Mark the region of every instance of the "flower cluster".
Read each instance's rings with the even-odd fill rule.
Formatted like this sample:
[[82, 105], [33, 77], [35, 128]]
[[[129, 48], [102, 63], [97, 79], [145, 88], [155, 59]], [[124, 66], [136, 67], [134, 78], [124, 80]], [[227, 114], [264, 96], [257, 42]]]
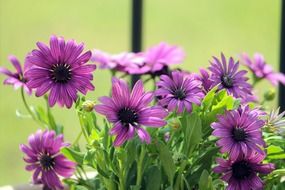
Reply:
[[100, 68], [105, 69], [112, 69], [112, 70], [125, 72], [129, 74], [150, 74], [154, 75], [159, 74], [167, 70], [169, 66], [173, 64], [177, 64], [182, 62], [185, 56], [185, 54], [182, 48], [170, 45], [164, 42], [159, 44], [148, 49], [144, 52], [135, 53], [125, 52], [118, 54], [112, 55], [106, 52], [98, 50], [94, 50], [92, 56], [91, 60], [100, 64]]
[[237, 160], [225, 160], [221, 158], [217, 158], [218, 166], [214, 168], [214, 172], [219, 173], [223, 173], [222, 179], [230, 184], [228, 185], [227, 189], [230, 190], [242, 190], [263, 189], [264, 182], [263, 184], [263, 182], [257, 174], [259, 173], [263, 174], [267, 174], [271, 173], [274, 169], [274, 165], [270, 163], [268, 164], [264, 164], [260, 163], [264, 160], [264, 155], [252, 153], [246, 157], [239, 156]]
[[[20, 144], [20, 150], [25, 154], [26, 170], [33, 172], [32, 184], [43, 184], [43, 189], [63, 189], [65, 183], [72, 189], [96, 189], [125, 190], [131, 187], [138, 189], [216, 189], [243, 190], [261, 189], [266, 185], [273, 189], [278, 189], [283, 174], [278, 170], [272, 175], [268, 175], [276, 168], [281, 168], [285, 166], [279, 159], [284, 158], [285, 142], [283, 137], [285, 124], [285, 112], [279, 113], [279, 109], [267, 113], [264, 104], [266, 100], [272, 100], [272, 94], [268, 94], [263, 102], [259, 103], [253, 93], [254, 85], [250, 84], [245, 70], [240, 69], [239, 61], [235, 61], [231, 56], [228, 60], [222, 52], [220, 58], [214, 56], [208, 69], [201, 68], [199, 73], [188, 72], [179, 68], [171, 68], [171, 66], [182, 62], [185, 56], [183, 49], [163, 42], [139, 53], [125, 52], [113, 55], [97, 49], [84, 52], [84, 43], [79, 44], [72, 40], [65, 41], [63, 37], [51, 36], [49, 46], [39, 41], [36, 48], [27, 54], [23, 68], [15, 56], [8, 57], [15, 68], [16, 72], [0, 67], [0, 73], [7, 76], [4, 83], [21, 89], [24, 104], [29, 114], [44, 130], [39, 130], [28, 138], [28, 145]], [[79, 120], [80, 132], [72, 144], [64, 143], [63, 138], [63, 126], [55, 121], [51, 108], [56, 104], [70, 109], [73, 105]], [[275, 72], [266, 64], [262, 55], [256, 54], [252, 60], [244, 53], [241, 58], [254, 75], [255, 82], [266, 78], [274, 85], [285, 82], [285, 75]], [[100, 69], [109, 69], [112, 74], [110, 96], [100, 96], [98, 104], [95, 100], [86, 100], [87, 91], [94, 91], [95, 87], [92, 82], [96, 64], [88, 64], [89, 60], [98, 63]], [[44, 97], [48, 108], [34, 107], [27, 104], [24, 91], [31, 95], [33, 91], [36, 97]], [[143, 76], [132, 85], [123, 78], [130, 73]], [[213, 183], [220, 178], [216, 175], [210, 176], [213, 171], [221, 174], [222, 183]], [[86, 168], [95, 170], [96, 175], [91, 177], [86, 172]], [[81, 148], [80, 138], [85, 138], [86, 146]], [[153, 91], [147, 90], [149, 86], [152, 81]], [[215, 157], [218, 165], [214, 161]]]
[[[227, 173], [221, 178], [229, 183], [228, 189], [255, 189], [262, 188], [262, 181], [256, 175], [257, 172], [266, 173], [270, 173], [274, 168], [272, 164], [262, 165], [261, 163], [265, 156], [265, 152], [260, 148], [265, 146], [265, 143], [262, 137], [262, 133], [261, 128], [266, 124], [261, 118], [262, 112], [255, 110], [250, 110], [249, 105], [244, 107], [240, 107], [238, 110], [226, 111], [225, 115], [218, 116], [218, 122], [214, 122], [211, 126], [214, 130], [212, 134], [220, 139], [216, 142], [220, 148], [221, 153], [229, 153], [229, 160], [218, 159], [219, 166], [214, 169], [215, 172], [220, 173]], [[248, 186], [249, 184], [253, 185]]]

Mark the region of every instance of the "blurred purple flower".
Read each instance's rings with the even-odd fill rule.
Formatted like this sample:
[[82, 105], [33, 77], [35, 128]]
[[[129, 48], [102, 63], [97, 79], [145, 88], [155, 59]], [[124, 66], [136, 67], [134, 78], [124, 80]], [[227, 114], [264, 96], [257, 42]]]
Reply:
[[221, 153], [229, 152], [229, 157], [230, 155], [231, 160], [236, 160], [241, 154], [246, 156], [254, 152], [258, 151], [261, 155], [265, 153], [260, 149], [260, 146], [264, 146], [265, 144], [262, 137], [262, 133], [261, 129], [265, 123], [260, 117], [264, 113], [257, 110], [250, 110], [249, 106], [241, 107], [238, 110], [226, 111], [224, 115], [218, 115], [218, 121], [211, 124], [211, 127], [214, 129], [211, 135], [221, 138], [217, 141], [217, 145], [222, 148], [220, 149]]
[[92, 53], [91, 61], [99, 63], [99, 68], [104, 69], [109, 69], [117, 71], [125, 72], [131, 74], [132, 74], [132, 70], [135, 70], [139, 68], [143, 63], [143, 57], [142, 57], [138, 54], [134, 53], [124, 52], [117, 54], [112, 55], [106, 52], [105, 52], [98, 50], [93, 50]]
[[243, 59], [243, 64], [247, 66], [258, 79], [267, 79], [272, 85], [277, 86], [279, 82], [285, 85], [285, 76], [283, 73], [275, 72], [273, 70], [271, 66], [267, 64], [262, 54], [258, 53], [255, 53], [253, 58], [252, 61], [248, 55], [249, 54], [244, 53], [241, 55], [242, 61]]
[[34, 66], [25, 73], [29, 80], [27, 84], [30, 88], [36, 89], [36, 96], [42, 96], [50, 90], [48, 101], [50, 106], [54, 106], [56, 102], [61, 106], [67, 105], [65, 106], [69, 109], [77, 99], [77, 92], [79, 91], [85, 95], [88, 90], [94, 90], [94, 87], [91, 82], [93, 78], [92, 72], [96, 69], [96, 65], [86, 65], [91, 56], [91, 52], [89, 51], [81, 55], [84, 47], [84, 43], [78, 44], [73, 40], [66, 41], [61, 37], [51, 36], [50, 41], [50, 48], [43, 43], [39, 42], [37, 44], [39, 50], [33, 50], [27, 58], [28, 62]]
[[185, 57], [185, 53], [182, 48], [175, 46], [173, 46], [164, 42], [162, 42], [159, 44], [154, 46], [139, 54], [137, 54], [143, 57], [144, 57], [144, 64], [138, 68], [134, 68], [130, 70], [131, 73], [136, 74], [152, 74], [156, 72], [158, 72], [164, 69], [164, 67], [167, 67], [173, 64], [177, 64], [182, 62], [183, 61]]
[[179, 113], [183, 112], [185, 108], [189, 112], [193, 111], [192, 110], [192, 103], [194, 103], [198, 105], [201, 103], [201, 99], [205, 96], [204, 95], [203, 91], [202, 93], [201, 82], [197, 80], [196, 81], [194, 77], [188, 77], [184, 74], [178, 71], [173, 71], [170, 76], [166, 75], [162, 75], [159, 82], [157, 82], [157, 87], [159, 88], [155, 91], [155, 95], [159, 97], [159, 104], [163, 106], [163, 107], [167, 107], [169, 111], [173, 111], [177, 109], [178, 114]]
[[93, 62], [95, 62], [99, 63], [99, 68], [102, 69], [113, 69], [117, 66], [116, 65], [115, 63], [111, 61], [111, 54], [108, 53], [97, 49], [96, 49], [92, 51], [92, 55], [90, 60]]
[[162, 119], [167, 116], [167, 112], [162, 108], [158, 106], [148, 106], [153, 98], [153, 93], [149, 92], [148, 93], [144, 92], [143, 82], [140, 79], [134, 86], [132, 92], [130, 90], [126, 82], [117, 78], [113, 78], [112, 83], [112, 97], [108, 97], [104, 96], [99, 99], [103, 104], [95, 105], [95, 110], [99, 113], [106, 116], [109, 121], [115, 125], [110, 131], [110, 135], [116, 135], [116, 138], [114, 142], [114, 146], [121, 146], [125, 141], [133, 138], [136, 131], [141, 141], [147, 142], [145, 143], [150, 143], [151, 139], [150, 135], [147, 132], [142, 126], [155, 127], [161, 127], [166, 125], [166, 121]]
[[58, 189], [56, 188], [64, 189], [59, 177], [60, 176], [67, 178], [71, 176], [74, 172], [76, 164], [73, 162], [67, 159], [60, 153], [60, 149], [68, 145], [68, 144], [64, 143], [63, 139], [63, 135], [56, 136], [55, 132], [47, 130], [43, 132], [39, 130], [34, 134], [30, 135], [28, 140], [29, 142], [29, 146], [22, 144], [20, 146], [21, 151], [25, 153], [27, 157], [24, 157], [24, 161], [27, 163], [26, 170], [29, 171], [34, 171], [32, 179], [33, 184], [43, 184], [51, 189]]
[[3, 83], [7, 85], [13, 85], [15, 90], [21, 87], [23, 87], [27, 94], [31, 95], [32, 91], [30, 88], [28, 88], [26, 84], [27, 80], [27, 79], [25, 75], [25, 71], [29, 68], [28, 64], [24, 64], [24, 70], [23, 70], [19, 61], [15, 56], [12, 55], [8, 57], [8, 58], [13, 65], [16, 70], [16, 72], [12, 72], [5, 68], [1, 67], [0, 68], [0, 74], [2, 74], [8, 76], [8, 78], [4, 80], [4, 82]]
[[213, 60], [209, 69], [211, 71], [210, 80], [213, 81], [212, 87], [216, 86], [217, 84], [219, 90], [224, 89], [228, 92], [228, 94], [232, 95], [237, 98], [244, 98], [250, 94], [251, 94], [252, 86], [247, 82], [248, 78], [244, 76], [244, 75], [248, 72], [244, 70], [238, 71], [239, 64], [237, 61], [236, 64], [231, 56], [227, 65], [227, 61], [223, 53], [221, 55], [221, 62], [218, 58], [214, 57], [213, 56]]
[[221, 173], [224, 175], [220, 178], [228, 183], [227, 190], [246, 190], [259, 189], [263, 189], [263, 182], [257, 174], [259, 173], [263, 174], [267, 174], [271, 173], [274, 169], [274, 164], [270, 163], [266, 164], [262, 164], [263, 158], [264, 160], [264, 155], [263, 155], [252, 153], [252, 154], [246, 157], [240, 157], [236, 160], [235, 161], [229, 160], [225, 160], [221, 158], [217, 158], [216, 161], [217, 161], [219, 165], [212, 170], [216, 173]]
[[134, 70], [138, 69], [143, 63], [144, 59], [143, 58], [140, 54], [125, 52], [121, 52], [123, 53], [113, 55], [111, 58], [112, 62], [114, 62], [116, 65], [116, 70], [119, 71], [125, 72], [129, 74], [134, 74], [133, 71]]

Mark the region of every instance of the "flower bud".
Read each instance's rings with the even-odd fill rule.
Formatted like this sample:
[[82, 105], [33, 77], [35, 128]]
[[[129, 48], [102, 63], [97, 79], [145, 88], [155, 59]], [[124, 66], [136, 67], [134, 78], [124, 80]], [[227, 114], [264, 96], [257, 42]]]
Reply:
[[83, 102], [82, 105], [82, 109], [87, 112], [91, 112], [93, 109], [95, 105], [95, 102], [93, 101], [87, 100]]
[[264, 98], [266, 101], [270, 101], [274, 100], [274, 99], [276, 95], [276, 91], [273, 89], [269, 89], [271, 90], [266, 91], [264, 95]]

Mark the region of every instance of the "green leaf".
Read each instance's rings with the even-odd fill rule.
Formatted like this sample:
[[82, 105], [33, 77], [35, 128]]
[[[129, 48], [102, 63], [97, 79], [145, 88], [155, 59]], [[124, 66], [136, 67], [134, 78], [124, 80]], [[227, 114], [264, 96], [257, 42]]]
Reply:
[[270, 159], [284, 159], [285, 157], [285, 153], [283, 149], [281, 147], [273, 145], [270, 145], [267, 149], [267, 158]]
[[108, 173], [102, 170], [98, 164], [97, 166], [97, 170], [99, 174], [108, 179], [109, 179], [111, 175], [109, 174], [111, 173]]
[[160, 189], [161, 181], [161, 172], [159, 168], [157, 167], [159, 166], [151, 166], [151, 168], [150, 166], [146, 172], [145, 177], [146, 175], [146, 190], [158, 190]]
[[131, 185], [130, 188], [130, 190], [141, 190], [141, 186], [139, 185]]
[[214, 189], [223, 189], [224, 185], [224, 182], [220, 179], [216, 179], [213, 181], [213, 185]]
[[202, 137], [202, 129], [201, 120], [198, 114], [197, 113], [193, 113], [190, 115], [186, 112], [185, 111], [180, 121], [184, 132], [184, 142], [183, 151], [187, 158], [191, 154], [197, 144], [201, 141]]
[[202, 190], [212, 190], [213, 188], [212, 179], [207, 170], [203, 170], [203, 171], [200, 177], [199, 184], [199, 189]]
[[209, 110], [210, 110], [210, 109], [212, 105], [212, 103], [215, 97], [216, 92], [218, 88], [218, 86], [216, 86], [210, 90], [206, 95], [203, 100], [201, 104], [203, 108], [204, 111]]
[[21, 111], [17, 109], [16, 112], [16, 116], [19, 118], [30, 118], [32, 117], [28, 114], [25, 114], [21, 112]]
[[159, 157], [163, 168], [165, 173], [168, 178], [169, 183], [173, 186], [173, 180], [176, 170], [176, 168], [173, 160], [172, 157], [171, 153], [168, 147], [162, 143], [159, 143], [158, 145]]
[[101, 134], [103, 135], [102, 144], [103, 142], [103, 147], [106, 149], [108, 149], [109, 145], [109, 138], [111, 138], [109, 134], [108, 122], [105, 120], [104, 121], [105, 125], [104, 130], [103, 129]]
[[56, 134], [63, 134], [64, 127], [62, 125], [58, 124], [56, 124], [56, 126], [55, 130]]
[[76, 185], [78, 186], [75, 186], [75, 190], [88, 190], [88, 188], [84, 186], [80, 185]]
[[67, 158], [70, 160], [75, 162], [79, 164], [80, 165], [84, 164], [83, 163], [84, 157], [84, 153], [79, 152], [69, 147], [65, 147], [61, 149], [61, 153]]
[[213, 156], [215, 156], [219, 150], [219, 147], [210, 147], [204, 151], [205, 152], [199, 155], [197, 160], [192, 164], [196, 165], [202, 165], [212, 160], [213, 158]]

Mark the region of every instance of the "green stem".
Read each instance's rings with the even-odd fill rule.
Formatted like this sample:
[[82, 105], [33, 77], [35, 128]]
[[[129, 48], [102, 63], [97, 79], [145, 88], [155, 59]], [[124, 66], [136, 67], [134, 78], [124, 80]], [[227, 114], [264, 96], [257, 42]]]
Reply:
[[36, 120], [36, 118], [32, 111], [31, 110], [28, 104], [27, 103], [26, 99], [25, 98], [24, 89], [22, 86], [21, 91], [21, 96], [26, 109], [34, 120]]
[[136, 184], [137, 186], [141, 186], [142, 176], [144, 171], [143, 170], [143, 162], [145, 155], [146, 152], [145, 147], [146, 146], [142, 145], [142, 149], [141, 150], [140, 155], [137, 166], [137, 175]]
[[120, 182], [119, 186], [119, 190], [125, 190], [126, 189], [125, 184], [125, 183], [124, 168], [122, 162], [121, 164], [121, 160], [119, 160], [120, 169], [119, 174], [118, 178], [119, 176], [119, 184]]
[[77, 144], [80, 139], [82, 135], [82, 131], [80, 131], [80, 132], [75, 140], [72, 145], [73, 145]]
[[261, 80], [262, 79], [258, 78], [253, 74], [253, 80], [252, 87], [254, 88]]
[[89, 143], [90, 145], [89, 140], [88, 136], [84, 127], [84, 123], [81, 116], [79, 112], [78, 111], [78, 115], [80, 124], [81, 130], [84, 136], [86, 141], [87, 141], [88, 145]]
[[29, 114], [36, 123], [41, 126], [45, 128], [46, 128], [45, 124], [44, 126], [43, 123], [39, 122], [34, 114], [30, 108], [27, 102], [25, 96], [24, 89], [22, 86], [21, 90], [21, 94], [22, 100], [26, 109], [27, 110]]

